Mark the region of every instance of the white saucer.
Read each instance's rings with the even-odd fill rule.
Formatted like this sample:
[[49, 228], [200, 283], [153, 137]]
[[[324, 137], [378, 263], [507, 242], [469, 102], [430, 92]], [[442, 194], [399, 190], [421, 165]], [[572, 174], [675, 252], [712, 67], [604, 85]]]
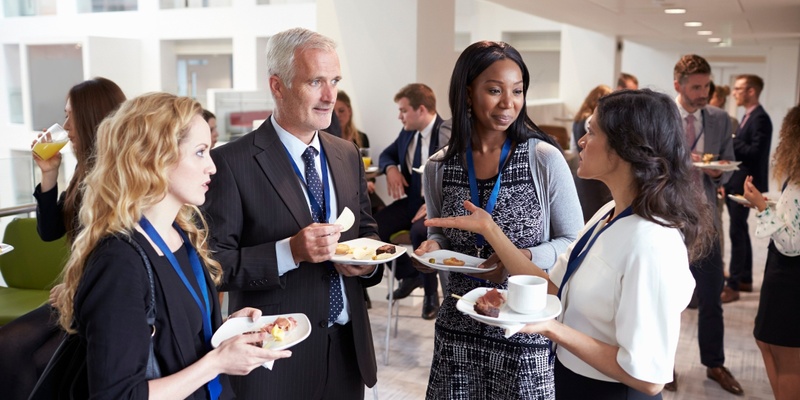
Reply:
[[[728, 198], [737, 203], [747, 207], [752, 207], [751, 203], [742, 195], [738, 195], [728, 194]], [[766, 203], [768, 207], [774, 207], [777, 203], [776, 201], [771, 199], [766, 195], [764, 195]]]
[[[529, 314], [522, 314], [515, 312], [509, 308], [507, 304], [502, 307], [497, 318], [481, 315], [474, 311], [474, 302], [492, 288], [476, 288], [465, 295], [457, 302], [456, 306], [458, 310], [476, 320], [489, 325], [504, 327], [509, 325], [535, 323], [552, 319], [558, 316], [562, 310], [561, 301], [554, 295], [548, 295], [545, 308], [535, 313]], [[497, 289], [502, 293], [506, 294], [506, 290]]]

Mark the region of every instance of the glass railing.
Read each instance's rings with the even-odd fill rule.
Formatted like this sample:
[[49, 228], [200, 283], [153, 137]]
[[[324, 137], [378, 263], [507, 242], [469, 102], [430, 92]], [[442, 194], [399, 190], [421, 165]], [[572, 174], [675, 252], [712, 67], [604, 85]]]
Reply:
[[56, 0], [3, 0], [4, 12], [5, 17], [40, 16], [41, 15], [56, 15]]

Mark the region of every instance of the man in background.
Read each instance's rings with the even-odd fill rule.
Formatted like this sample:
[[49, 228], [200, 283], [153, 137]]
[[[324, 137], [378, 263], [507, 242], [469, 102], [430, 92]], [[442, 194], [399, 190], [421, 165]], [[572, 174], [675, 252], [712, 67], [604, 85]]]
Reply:
[[[427, 237], [427, 229], [423, 223], [426, 216], [425, 202], [422, 191], [422, 167], [429, 156], [448, 143], [450, 136], [450, 129], [443, 126], [443, 121], [436, 111], [436, 97], [429, 86], [419, 83], [413, 83], [402, 88], [393, 98], [399, 109], [399, 118], [403, 126], [396, 140], [381, 153], [379, 160], [380, 171], [385, 173], [389, 194], [395, 201], [375, 215], [381, 240], [388, 243], [391, 236], [398, 231], [409, 230], [413, 247], [417, 248]], [[421, 273], [414, 268], [408, 255], [397, 258], [395, 275], [401, 282], [393, 294], [394, 299], [406, 298], [415, 288], [424, 286], [425, 293], [422, 312], [423, 319], [435, 319], [438, 314], [439, 305], [437, 273]]]
[[619, 90], [626, 89], [634, 90], [638, 89], [639, 85], [638, 79], [634, 75], [622, 72], [618, 77], [617, 86], [615, 90]]
[[[745, 108], [745, 113], [733, 139], [733, 144], [736, 160], [741, 162], [739, 170], [735, 171], [725, 187], [728, 194], [739, 195], [743, 193], [743, 186], [747, 176], [753, 176], [753, 183], [760, 192], [767, 193], [769, 184], [768, 172], [772, 130], [771, 119], [759, 102], [759, 98], [764, 86], [763, 80], [755, 75], [746, 74], [737, 76], [734, 84], [733, 95], [737, 105]], [[747, 221], [750, 209], [726, 199], [730, 222], [729, 232], [731, 253], [730, 262], [730, 276], [721, 296], [724, 304], [740, 299], [740, 291], [752, 292], [752, 265], [753, 259], [752, 248]]]
[[[693, 162], [701, 161], [704, 154], [713, 154], [717, 160], [734, 160], [730, 128], [730, 120], [726, 112], [713, 106], [707, 106], [711, 81], [711, 67], [704, 58], [694, 54], [683, 56], [674, 67], [674, 87], [678, 94], [676, 101], [685, 129], [686, 142], [692, 154]], [[719, 383], [722, 388], [734, 394], [743, 394], [742, 388], [728, 369], [724, 367], [724, 326], [723, 313], [720, 297], [724, 283], [723, 266], [719, 242], [717, 238], [710, 252], [706, 257], [691, 264], [690, 268], [696, 282], [696, 291], [698, 302], [698, 335], [701, 363], [707, 367], [707, 377]], [[693, 172], [698, 189], [704, 193], [708, 206], [715, 212], [717, 187], [730, 177], [730, 173], [708, 168], [695, 168]], [[665, 386], [666, 390], [677, 390], [677, 375], [673, 381]], [[719, 232], [721, 225], [720, 218], [715, 218], [715, 224]]]

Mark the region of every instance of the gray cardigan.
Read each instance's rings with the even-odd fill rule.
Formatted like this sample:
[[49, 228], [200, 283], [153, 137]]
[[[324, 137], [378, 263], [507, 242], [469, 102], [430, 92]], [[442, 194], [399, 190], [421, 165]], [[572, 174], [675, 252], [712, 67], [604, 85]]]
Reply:
[[[577, 238], [577, 234], [583, 226], [583, 220], [581, 208], [570, 170], [561, 152], [555, 147], [538, 139], [529, 139], [529, 161], [538, 200], [542, 208], [542, 214], [550, 217], [544, 219], [544, 237], [541, 244], [529, 249], [532, 255], [532, 261], [542, 269], [549, 270], [554, 264], [558, 256]], [[425, 167], [424, 186], [428, 218], [435, 218], [441, 216], [442, 196], [443, 162], [428, 162]], [[428, 227], [428, 238], [437, 241], [442, 249], [450, 248], [449, 240], [444, 234], [442, 228]], [[432, 159], [441, 158], [446, 150], [446, 147], [435, 154]]]

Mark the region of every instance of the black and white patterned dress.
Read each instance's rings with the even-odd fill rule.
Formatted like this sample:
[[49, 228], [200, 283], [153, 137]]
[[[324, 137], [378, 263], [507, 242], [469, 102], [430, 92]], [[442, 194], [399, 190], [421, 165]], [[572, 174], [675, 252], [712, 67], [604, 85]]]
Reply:
[[[504, 329], [483, 324], [459, 312], [454, 298], [446, 296], [436, 322], [434, 354], [427, 392], [427, 399], [553, 399], [555, 395], [553, 379], [553, 366], [548, 360], [550, 340], [538, 334], [516, 334], [507, 339], [503, 335]], [[542, 209], [537, 199], [529, 160], [528, 141], [517, 145], [503, 171], [499, 194], [492, 216], [494, 220], [518, 248], [526, 248], [538, 245], [543, 237]], [[442, 217], [466, 215], [462, 201], [471, 198], [467, 173], [455, 157], [444, 164], [442, 184]], [[451, 273], [448, 289], [450, 293], [462, 295], [478, 287], [507, 288], [507, 281], [500, 285], [485, 281], [479, 281], [461, 273]], [[446, 228], [444, 232], [451, 242], [451, 250], [471, 255], [476, 253], [474, 233]], [[487, 180], [478, 180], [480, 206], [484, 207], [496, 181], [495, 177]], [[487, 243], [479, 256], [486, 259], [495, 252]]]

